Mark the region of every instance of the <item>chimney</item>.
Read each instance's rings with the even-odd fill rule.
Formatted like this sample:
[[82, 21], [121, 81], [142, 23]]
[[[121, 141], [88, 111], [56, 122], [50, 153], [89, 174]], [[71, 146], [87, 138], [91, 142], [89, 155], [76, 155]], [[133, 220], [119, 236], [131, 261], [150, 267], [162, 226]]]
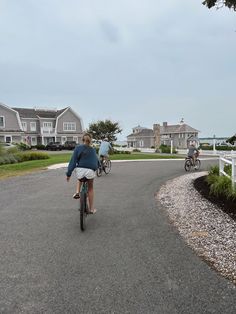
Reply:
[[153, 125], [154, 139], [154, 144], [155, 148], [159, 148], [159, 147], [161, 143], [160, 128], [160, 124], [155, 124]]

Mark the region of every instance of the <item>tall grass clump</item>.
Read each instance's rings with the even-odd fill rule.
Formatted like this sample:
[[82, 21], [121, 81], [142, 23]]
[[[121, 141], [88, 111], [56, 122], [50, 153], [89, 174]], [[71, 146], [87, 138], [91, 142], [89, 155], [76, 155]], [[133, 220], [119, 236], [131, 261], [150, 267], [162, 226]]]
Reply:
[[[235, 185], [233, 188], [232, 183], [231, 178], [230, 178], [226, 176], [220, 176], [219, 173], [219, 166], [214, 166], [210, 168], [208, 176], [207, 175], [206, 180], [210, 188], [210, 194], [211, 194], [217, 197], [225, 197], [228, 199], [236, 200], [236, 189]], [[227, 165], [224, 168], [224, 170], [230, 177], [231, 173], [231, 165]]]

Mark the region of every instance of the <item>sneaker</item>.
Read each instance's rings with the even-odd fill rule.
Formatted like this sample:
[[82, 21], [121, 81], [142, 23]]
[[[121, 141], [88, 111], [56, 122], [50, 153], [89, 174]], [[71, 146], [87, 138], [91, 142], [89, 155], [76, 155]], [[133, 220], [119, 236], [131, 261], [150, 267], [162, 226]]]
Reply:
[[80, 198], [80, 194], [79, 193], [75, 193], [73, 196], [74, 199], [79, 199]]

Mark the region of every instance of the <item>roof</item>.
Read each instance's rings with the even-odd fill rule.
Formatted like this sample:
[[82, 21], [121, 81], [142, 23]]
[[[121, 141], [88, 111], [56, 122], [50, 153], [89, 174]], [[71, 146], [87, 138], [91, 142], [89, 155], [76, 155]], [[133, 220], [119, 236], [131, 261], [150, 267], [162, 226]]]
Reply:
[[153, 130], [151, 129], [144, 128], [146, 129], [142, 129], [140, 132], [134, 133], [129, 134], [127, 137], [153, 137], [154, 135]]
[[173, 125], [161, 126], [160, 128], [160, 132], [161, 134], [172, 133], [193, 133], [200, 132], [196, 129], [195, 129], [184, 123], [183, 124]]
[[18, 112], [21, 118], [47, 118], [56, 119], [61, 113], [67, 109], [68, 108], [66, 108], [59, 110], [42, 109], [22, 108], [11, 108]]

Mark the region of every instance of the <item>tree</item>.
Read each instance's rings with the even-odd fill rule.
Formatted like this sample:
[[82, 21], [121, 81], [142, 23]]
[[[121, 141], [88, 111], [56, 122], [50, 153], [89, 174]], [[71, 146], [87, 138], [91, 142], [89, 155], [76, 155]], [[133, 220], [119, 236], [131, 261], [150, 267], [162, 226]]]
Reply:
[[203, 5], [206, 5], [209, 9], [215, 6], [217, 7], [215, 8], [220, 8], [224, 6], [225, 6], [236, 11], [236, 0], [205, 0], [204, 2], [203, 0]]
[[103, 139], [103, 138], [107, 137], [110, 142], [116, 141], [117, 137], [114, 135], [122, 132], [122, 130], [120, 127], [118, 122], [111, 122], [113, 121], [106, 119], [108, 120], [101, 121], [103, 120], [100, 120], [95, 123], [93, 123], [89, 124], [89, 129], [88, 127], [87, 132], [91, 134], [94, 139], [99, 140]]
[[236, 141], [236, 134], [234, 135], [228, 139], [227, 138], [226, 142], [232, 144], [233, 146]]

